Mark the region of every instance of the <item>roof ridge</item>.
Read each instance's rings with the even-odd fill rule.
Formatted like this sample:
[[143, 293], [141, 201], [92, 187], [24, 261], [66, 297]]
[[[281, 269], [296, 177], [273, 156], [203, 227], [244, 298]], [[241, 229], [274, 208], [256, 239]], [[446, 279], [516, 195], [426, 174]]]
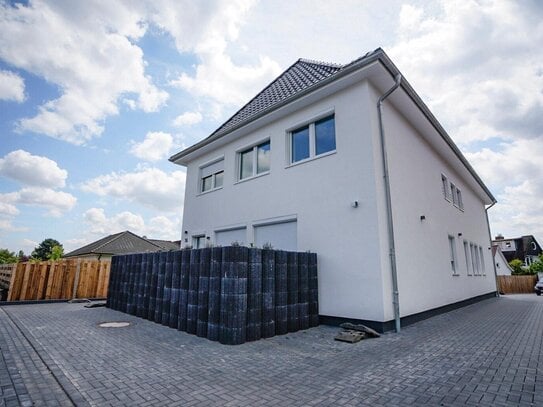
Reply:
[[341, 68], [345, 65], [344, 64], [328, 62], [310, 59], [304, 58], [300, 58], [295, 62], [300, 62], [314, 64], [318, 65], [331, 67], [336, 68]]

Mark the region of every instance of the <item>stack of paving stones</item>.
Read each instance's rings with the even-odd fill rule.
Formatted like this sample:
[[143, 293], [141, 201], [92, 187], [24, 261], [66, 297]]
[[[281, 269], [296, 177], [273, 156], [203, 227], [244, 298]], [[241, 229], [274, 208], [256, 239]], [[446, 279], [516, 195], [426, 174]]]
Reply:
[[318, 300], [317, 257], [315, 253], [303, 253], [232, 246], [153, 253], [143, 253], [119, 256], [114, 256], [112, 260], [107, 304], [110, 308], [140, 317], [192, 334], [225, 344], [238, 344], [318, 326]]

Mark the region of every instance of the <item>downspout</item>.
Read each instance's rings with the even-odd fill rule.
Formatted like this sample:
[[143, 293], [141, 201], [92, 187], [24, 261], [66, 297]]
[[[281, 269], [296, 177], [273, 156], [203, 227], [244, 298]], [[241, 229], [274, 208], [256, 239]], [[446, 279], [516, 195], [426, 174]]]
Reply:
[[486, 208], [485, 207], [485, 212], [487, 225], [490, 244], [491, 255], [494, 273], [495, 278], [496, 290], [496, 297], [500, 297], [498, 279], [495, 260], [493, 255], [492, 254], [492, 237], [489, 222], [488, 214], [488, 210], [494, 206], [497, 202], [498, 201], [494, 201], [491, 205]]
[[390, 185], [388, 168], [387, 153], [385, 142], [385, 135], [382, 114], [382, 105], [385, 99], [389, 96], [400, 86], [402, 78], [401, 74], [398, 74], [395, 79], [395, 84], [385, 93], [378, 99], [377, 106], [382, 158], [386, 200], [387, 219], [390, 261], [393, 295], [393, 304], [395, 324], [395, 330], [398, 334], [401, 329], [400, 317], [399, 298], [395, 248], [395, 244]]

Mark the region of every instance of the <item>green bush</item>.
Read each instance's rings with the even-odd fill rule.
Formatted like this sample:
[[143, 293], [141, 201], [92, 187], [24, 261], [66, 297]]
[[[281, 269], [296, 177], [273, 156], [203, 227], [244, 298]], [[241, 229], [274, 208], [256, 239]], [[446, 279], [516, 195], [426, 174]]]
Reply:
[[526, 274], [524, 269], [522, 268], [523, 264], [523, 263], [521, 260], [517, 259], [513, 259], [513, 260], [509, 262], [509, 265], [512, 269], [512, 273], [513, 275], [517, 275]]
[[542, 262], [539, 260], [532, 263], [529, 268], [530, 274], [534, 274], [534, 275], [538, 273], [543, 273], [543, 262]]

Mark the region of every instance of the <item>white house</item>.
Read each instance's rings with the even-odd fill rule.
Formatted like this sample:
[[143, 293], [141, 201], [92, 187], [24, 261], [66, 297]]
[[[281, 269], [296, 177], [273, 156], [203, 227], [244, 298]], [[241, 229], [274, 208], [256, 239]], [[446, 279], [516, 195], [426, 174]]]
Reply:
[[346, 65], [329, 64], [301, 59], [297, 61], [207, 138], [171, 157], [170, 161], [187, 167], [183, 225], [184, 244], [199, 247], [205, 244], [228, 245], [233, 242], [262, 247], [266, 242], [279, 249], [317, 252], [318, 256], [319, 290], [319, 313], [324, 321], [343, 319], [359, 320], [383, 330], [400, 327], [400, 318], [408, 322], [438, 311], [494, 295], [496, 286], [486, 209], [495, 203], [495, 199], [439, 123], [382, 49], [378, 49]]
[[511, 275], [513, 271], [505, 257], [499, 245], [493, 245], [492, 250], [494, 261], [496, 269], [496, 275]]

